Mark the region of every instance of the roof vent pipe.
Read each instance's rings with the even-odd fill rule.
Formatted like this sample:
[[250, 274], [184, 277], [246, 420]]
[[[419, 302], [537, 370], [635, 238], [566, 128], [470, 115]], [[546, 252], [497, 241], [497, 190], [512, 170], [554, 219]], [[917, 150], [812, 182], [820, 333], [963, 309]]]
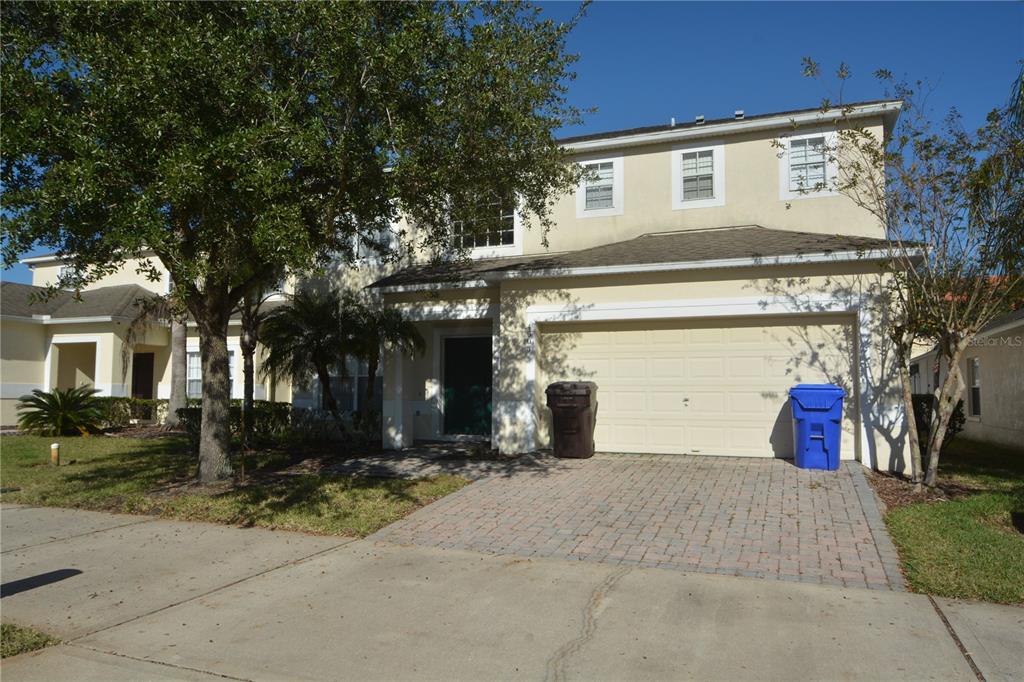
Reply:
[[734, 116], [736, 120], [742, 120], [744, 117], [744, 111], [742, 110], [737, 110], [734, 112]]
[[697, 115], [695, 119], [695, 123], [696, 125], [700, 125], [704, 124], [705, 119], [704, 115]]

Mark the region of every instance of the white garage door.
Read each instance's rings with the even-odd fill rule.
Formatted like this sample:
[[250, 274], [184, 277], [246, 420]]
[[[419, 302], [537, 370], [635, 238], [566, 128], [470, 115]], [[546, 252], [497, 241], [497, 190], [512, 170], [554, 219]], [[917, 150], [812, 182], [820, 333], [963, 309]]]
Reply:
[[[740, 318], [727, 320], [608, 323], [575, 323], [541, 326], [538, 381], [542, 404], [544, 387], [556, 380], [587, 380], [597, 382], [599, 404], [596, 446], [599, 451], [618, 452], [792, 457], [791, 417], [786, 390], [796, 383], [837, 383], [852, 393], [853, 326], [843, 318], [774, 318], [772, 323]], [[853, 399], [847, 397], [841, 457], [854, 458]], [[542, 409], [541, 442], [549, 442], [549, 412]]]

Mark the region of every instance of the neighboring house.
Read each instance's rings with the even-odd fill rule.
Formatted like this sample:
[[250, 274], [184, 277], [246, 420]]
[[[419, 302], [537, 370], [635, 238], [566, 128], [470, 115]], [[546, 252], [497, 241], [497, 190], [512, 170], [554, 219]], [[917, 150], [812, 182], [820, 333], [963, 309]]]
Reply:
[[[960, 362], [960, 370], [966, 386], [964, 398], [965, 422], [962, 435], [973, 440], [1019, 448], [1024, 442], [1024, 309], [1020, 309], [990, 323], [977, 336], [965, 352]], [[933, 393], [947, 375], [948, 367], [944, 362], [937, 366], [935, 353], [933, 349], [912, 358], [910, 368], [913, 393]]]
[[[83, 288], [78, 294], [61, 290], [47, 300], [44, 296], [47, 287], [57, 282], [64, 264], [53, 254], [23, 260], [32, 270], [32, 285], [4, 282], [0, 299], [0, 409], [0, 425], [16, 424], [18, 398], [36, 389], [68, 388], [92, 384], [102, 396], [131, 396], [141, 398], [168, 398], [170, 393], [170, 336], [168, 324], [156, 321], [146, 326], [132, 348], [125, 350], [128, 328], [140, 313], [139, 300], [167, 292], [167, 272], [155, 283], [136, 273], [138, 261], [129, 261], [122, 269]], [[233, 398], [242, 398], [242, 361], [239, 343], [240, 323], [234, 318], [229, 327], [228, 347]], [[188, 396], [199, 397], [201, 384], [198, 336], [193, 326], [188, 333]], [[289, 384], [264, 381], [258, 374], [254, 392], [257, 399], [292, 400]]]
[[[844, 114], [808, 110], [635, 129], [569, 138], [562, 143], [590, 171], [577, 190], [556, 199], [548, 247], [540, 230], [529, 228], [513, 206], [495, 206], [501, 225], [481, 235], [455, 229], [457, 243], [468, 249], [468, 258], [440, 264], [419, 262], [377, 280], [373, 263], [335, 279], [347, 286], [372, 285], [372, 291], [416, 320], [428, 345], [424, 356], [387, 355], [383, 360], [383, 436], [386, 447], [403, 448], [419, 440], [483, 440], [506, 454], [548, 447], [551, 415], [545, 406], [544, 387], [558, 379], [590, 380], [598, 384], [597, 448], [604, 451], [791, 458], [793, 450], [787, 390], [796, 383], [833, 382], [847, 389], [841, 456], [875, 468], [904, 468], [904, 419], [886, 334], [873, 306], [882, 283], [887, 244], [877, 219], [828, 187], [839, 172], [821, 148], [834, 139]], [[881, 137], [890, 131], [901, 106], [895, 100], [847, 106], [844, 116]], [[315, 393], [282, 390], [267, 396], [313, 406]], [[158, 385], [170, 375], [157, 369]]]

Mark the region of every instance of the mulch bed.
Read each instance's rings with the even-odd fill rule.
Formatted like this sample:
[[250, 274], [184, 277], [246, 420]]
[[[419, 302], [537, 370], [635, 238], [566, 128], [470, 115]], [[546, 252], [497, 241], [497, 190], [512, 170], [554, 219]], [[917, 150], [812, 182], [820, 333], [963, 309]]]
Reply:
[[932, 503], [937, 503], [949, 501], [969, 496], [979, 491], [971, 488], [940, 479], [935, 488], [924, 487], [921, 492], [917, 492], [913, 483], [907, 478], [898, 474], [868, 471], [868, 479], [876, 493], [889, 510], [921, 502]]

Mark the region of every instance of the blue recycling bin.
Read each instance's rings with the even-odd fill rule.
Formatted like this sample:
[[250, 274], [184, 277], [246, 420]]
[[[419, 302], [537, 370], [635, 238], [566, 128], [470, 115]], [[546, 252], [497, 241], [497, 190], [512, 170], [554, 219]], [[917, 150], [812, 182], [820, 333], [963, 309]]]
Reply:
[[839, 465], [843, 400], [845, 392], [841, 387], [831, 384], [799, 384], [791, 388], [789, 392], [793, 423], [794, 456], [796, 466], [807, 469], [837, 470]]

